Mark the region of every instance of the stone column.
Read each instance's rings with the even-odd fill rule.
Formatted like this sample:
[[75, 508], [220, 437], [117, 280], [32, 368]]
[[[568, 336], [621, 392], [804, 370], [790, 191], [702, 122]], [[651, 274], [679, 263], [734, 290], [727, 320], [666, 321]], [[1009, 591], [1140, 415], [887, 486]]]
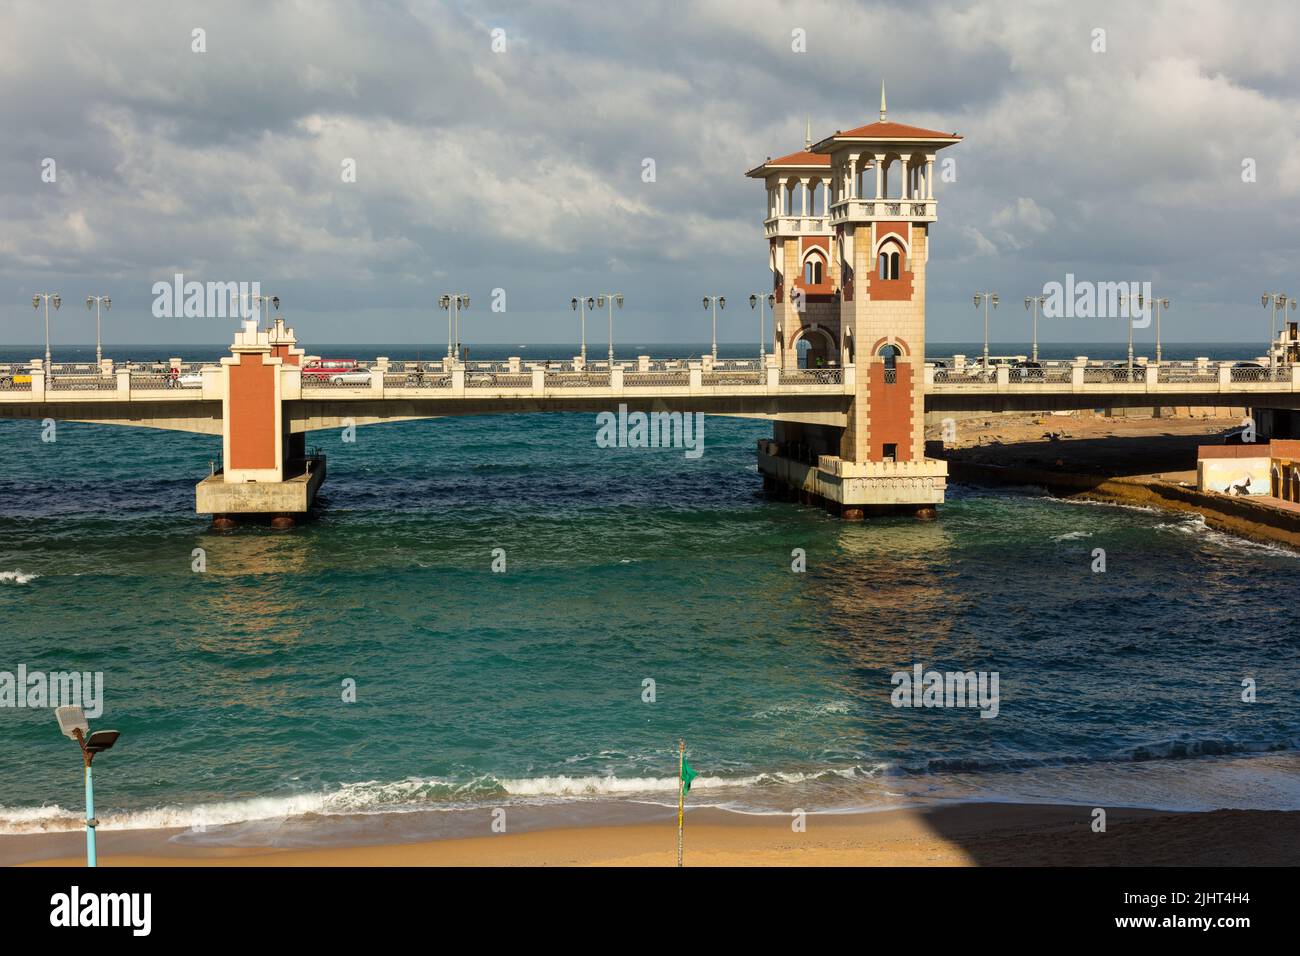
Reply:
[[906, 201], [909, 197], [909, 191], [908, 187], [909, 183], [910, 169], [909, 165], [911, 154], [900, 154], [901, 179], [901, 190], [900, 199]]

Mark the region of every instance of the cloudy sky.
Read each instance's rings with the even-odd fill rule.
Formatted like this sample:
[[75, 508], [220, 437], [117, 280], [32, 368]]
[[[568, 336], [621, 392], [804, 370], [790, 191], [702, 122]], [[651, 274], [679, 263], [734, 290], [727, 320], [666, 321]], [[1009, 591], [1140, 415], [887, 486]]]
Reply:
[[[929, 339], [941, 342], [979, 340], [983, 328], [970, 293], [987, 287], [1003, 295], [992, 338], [1008, 342], [1029, 336], [1021, 298], [1068, 274], [1099, 281], [1147, 280], [1174, 304], [1164, 323], [1165, 340], [1262, 342], [1268, 334], [1262, 291], [1300, 292], [1300, 6], [1292, 2], [786, 3], [757, 0], [675, 3], [237, 2], [64, 2], [0, 0], [0, 284], [0, 345], [28, 345], [44, 334], [29, 301], [33, 292], [60, 291], [67, 301], [55, 321], [55, 343], [93, 342], [84, 295], [107, 291], [115, 301], [104, 335], [107, 342], [218, 343], [230, 340], [230, 320], [153, 318], [151, 286], [179, 272], [194, 281], [260, 281], [309, 343], [446, 341], [440, 291], [471, 293], [466, 342], [557, 342], [577, 339], [571, 295], [619, 290], [628, 297], [615, 336], [627, 344], [708, 340], [702, 294], [728, 295], [720, 339], [757, 339], [746, 295], [767, 285], [763, 186], [742, 174], [765, 158], [801, 148], [807, 118], [815, 138], [876, 119], [881, 77], [888, 83], [890, 120], [960, 132], [955, 182], [940, 182], [929, 272]], [[1041, 325], [1043, 341], [1119, 340], [1118, 321], [1057, 319]], [[505, 313], [488, 311], [492, 290], [505, 289]], [[655, 160], [655, 182], [642, 182], [644, 159]], [[356, 182], [343, 182], [344, 161], [355, 161]], [[794, 30], [806, 35], [806, 53], [792, 50]]]

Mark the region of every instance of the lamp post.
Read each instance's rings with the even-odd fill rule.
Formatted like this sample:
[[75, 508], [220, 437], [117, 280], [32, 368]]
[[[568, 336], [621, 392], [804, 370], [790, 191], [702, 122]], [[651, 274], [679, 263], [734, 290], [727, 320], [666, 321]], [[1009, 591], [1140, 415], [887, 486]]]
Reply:
[[717, 350], [716, 319], [718, 307], [725, 309], [725, 296], [703, 296], [703, 307], [707, 311], [712, 303], [712, 359], [715, 364], [717, 361]]
[[1031, 361], [1037, 364], [1038, 358], [1037, 325], [1039, 313], [1046, 299], [1045, 295], [1039, 295], [1024, 298], [1025, 309], [1029, 310], [1032, 308], [1033, 317], [1032, 322], [1032, 348]]
[[571, 298], [571, 306], [573, 310], [580, 312], [580, 334], [581, 338], [580, 343], [580, 354], [582, 360], [585, 366], [586, 358], [585, 325], [585, 312], [595, 307], [595, 301], [593, 297], [588, 296], [586, 297], [575, 297]]
[[467, 293], [443, 293], [438, 300], [440, 306], [448, 312], [449, 331], [447, 358], [457, 362], [460, 356], [461, 346], [459, 335], [459, 314], [461, 309], [469, 307], [470, 299]]
[[[1170, 308], [1170, 299], [1166, 298], [1153, 298], [1149, 304], [1155, 307], [1156, 331], [1156, 340], [1155, 363], [1158, 367], [1162, 361], [1161, 312]], [[1144, 309], [1146, 305], [1143, 297], [1139, 294], [1139, 306]]]
[[984, 307], [984, 331], [983, 364], [985, 375], [989, 369], [989, 306], [996, 308], [1000, 300], [996, 293], [989, 291], [975, 292], [974, 299], [974, 304], [977, 309], [983, 303]]
[[1295, 300], [1285, 293], [1265, 293], [1261, 298], [1261, 304], [1266, 308], [1271, 306], [1270, 319], [1269, 354], [1270, 377], [1275, 368], [1276, 312], [1282, 308], [1285, 317], [1286, 309], [1295, 309]]
[[1134, 348], [1133, 343], [1133, 316], [1132, 303], [1136, 300], [1138, 304], [1138, 312], [1144, 311], [1146, 306], [1141, 293], [1130, 293], [1120, 296], [1120, 300], [1127, 304], [1124, 310], [1128, 332], [1127, 355], [1127, 381], [1133, 381]]
[[45, 353], [44, 362], [46, 375], [50, 375], [52, 370], [51, 363], [51, 358], [49, 324], [49, 307], [52, 301], [56, 311], [61, 307], [61, 294], [57, 293], [38, 293], [33, 295], [33, 307], [38, 310], [43, 299], [45, 304]]
[[86, 306], [88, 311], [94, 303], [96, 314], [96, 361], [97, 365], [102, 363], [100, 307], [104, 309], [111, 309], [111, 298], [106, 295], [95, 296], [89, 294], [86, 299]]
[[613, 322], [612, 317], [614, 305], [617, 304], [620, 309], [623, 307], [624, 297], [622, 293], [602, 293], [597, 298], [597, 307], [604, 307], [608, 304], [609, 316], [609, 341], [608, 360], [610, 369], [613, 370], [614, 358], [613, 329]]
[[760, 369], [765, 363], [765, 309], [768, 305], [774, 308], [775, 297], [772, 292], [766, 293], [754, 293], [749, 296], [749, 301], [752, 310], [757, 304], [760, 317], [760, 335], [759, 342], [760, 346], [759, 361]]
[[[245, 292], [236, 294], [240, 301], [249, 301], [250, 305], [254, 307], [258, 315], [260, 329], [260, 316], [264, 304], [269, 317], [272, 306], [277, 312], [280, 307], [280, 298], [276, 295], [264, 295]], [[268, 329], [270, 324], [268, 319]]]
[[[1283, 319], [1283, 325], [1286, 321], [1286, 311], [1294, 312], [1297, 308], [1297, 299], [1294, 297], [1289, 297], [1287, 301], [1286, 310], [1284, 310]], [[1283, 358], [1285, 358], [1285, 353], [1284, 348], [1279, 347], [1278, 351], [1282, 353]], [[1278, 337], [1280, 338], [1282, 333], [1279, 330]]]
[[87, 867], [97, 867], [96, 830], [98, 823], [94, 810], [92, 763], [94, 756], [111, 748], [120, 736], [117, 730], [107, 730], [91, 733], [82, 706], [61, 706], [56, 709], [56, 718], [64, 735], [77, 742], [82, 752], [84, 773], [87, 855]]

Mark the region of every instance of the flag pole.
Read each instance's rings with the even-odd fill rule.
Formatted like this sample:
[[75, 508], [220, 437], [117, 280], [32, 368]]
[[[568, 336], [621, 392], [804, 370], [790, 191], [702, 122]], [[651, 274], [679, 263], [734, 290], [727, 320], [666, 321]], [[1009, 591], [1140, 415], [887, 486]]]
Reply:
[[683, 861], [684, 800], [684, 741], [679, 740], [679, 795], [677, 849], [677, 866], [682, 867]]

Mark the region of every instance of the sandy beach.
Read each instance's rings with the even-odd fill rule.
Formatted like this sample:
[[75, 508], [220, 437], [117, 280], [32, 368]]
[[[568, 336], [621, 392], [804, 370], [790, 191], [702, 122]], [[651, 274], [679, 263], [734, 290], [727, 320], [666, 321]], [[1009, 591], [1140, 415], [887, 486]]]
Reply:
[[[965, 804], [946, 807], [808, 816], [806, 832], [793, 832], [788, 816], [746, 816], [707, 809], [688, 814], [685, 863], [694, 866], [975, 866], [1300, 865], [1300, 812], [1224, 810], [1200, 813], [1169, 813], [1132, 809], [1107, 809], [1106, 833], [1093, 832], [1091, 807], [997, 804]], [[671, 818], [652, 824], [568, 828], [412, 843], [301, 849], [247, 849], [186, 846], [169, 841], [174, 832], [102, 833], [100, 840], [100, 866], [670, 866], [675, 864], [675, 828]], [[80, 833], [0, 837], [0, 860], [47, 866], [80, 866]]]

